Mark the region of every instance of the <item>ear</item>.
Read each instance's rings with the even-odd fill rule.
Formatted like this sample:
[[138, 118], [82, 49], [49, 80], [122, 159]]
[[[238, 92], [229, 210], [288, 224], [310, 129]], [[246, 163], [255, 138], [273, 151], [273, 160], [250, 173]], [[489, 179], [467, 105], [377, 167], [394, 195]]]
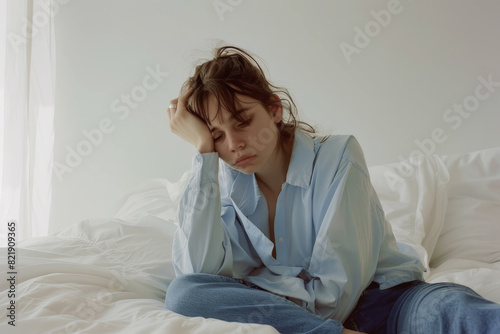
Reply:
[[282, 105], [281, 100], [277, 94], [272, 94], [272, 99], [276, 101], [273, 104], [270, 108], [270, 114], [273, 119], [274, 123], [277, 124], [282, 121], [283, 117], [283, 109]]

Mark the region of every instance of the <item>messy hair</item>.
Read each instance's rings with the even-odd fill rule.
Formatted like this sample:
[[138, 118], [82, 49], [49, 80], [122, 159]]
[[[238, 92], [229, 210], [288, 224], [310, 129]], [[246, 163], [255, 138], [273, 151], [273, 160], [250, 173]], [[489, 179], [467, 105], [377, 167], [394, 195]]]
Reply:
[[[260, 102], [268, 111], [275, 106], [283, 106], [283, 120], [278, 123], [279, 137], [278, 143], [279, 147], [284, 147], [285, 142], [294, 137], [295, 130], [299, 128], [313, 137], [316, 130], [310, 125], [297, 119], [297, 108], [287, 89], [273, 85], [266, 78], [260, 65], [249, 52], [235, 46], [224, 46], [214, 49], [214, 58], [196, 66], [194, 75], [187, 80], [184, 85], [194, 90], [188, 100], [187, 107], [189, 111], [204, 120], [207, 124], [211, 123], [207, 108], [209, 98], [213, 96], [218, 102], [217, 117], [220, 117], [221, 106], [231, 113], [233, 118], [238, 121], [244, 122], [243, 116], [236, 112], [236, 104], [237, 94], [250, 97]], [[275, 94], [280, 98], [276, 100]]]

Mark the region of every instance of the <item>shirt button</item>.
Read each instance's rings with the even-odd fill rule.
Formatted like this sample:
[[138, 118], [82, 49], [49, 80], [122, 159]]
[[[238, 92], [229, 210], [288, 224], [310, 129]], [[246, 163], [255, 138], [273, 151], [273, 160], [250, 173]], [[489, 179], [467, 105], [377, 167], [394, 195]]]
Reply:
[[280, 237], [279, 240], [279, 242], [284, 242], [284, 238], [282, 237]]

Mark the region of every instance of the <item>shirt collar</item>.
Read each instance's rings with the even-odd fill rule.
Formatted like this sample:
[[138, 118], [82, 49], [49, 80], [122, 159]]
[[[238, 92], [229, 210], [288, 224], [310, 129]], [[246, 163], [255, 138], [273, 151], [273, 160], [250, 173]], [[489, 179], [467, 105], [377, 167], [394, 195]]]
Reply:
[[258, 187], [258, 184], [254, 174], [249, 175], [241, 172], [238, 172], [234, 180], [232, 188], [230, 194], [230, 196], [234, 203], [241, 211], [245, 216], [249, 216], [255, 212], [258, 202], [261, 196], [261, 193]]
[[[311, 180], [315, 155], [313, 139], [300, 130], [296, 130], [295, 135], [291, 158], [286, 179], [286, 183], [304, 188], [308, 188], [310, 184]], [[259, 200], [262, 195], [258, 187], [258, 184], [254, 174], [248, 175], [244, 173], [235, 171], [228, 166], [226, 166], [229, 172], [233, 174], [234, 180], [230, 192], [230, 196], [234, 203], [239, 207], [243, 214], [248, 216], [254, 213]]]
[[288, 184], [304, 188], [308, 188], [310, 184], [312, 175], [314, 161], [315, 157], [314, 140], [306, 134], [300, 130], [296, 130], [295, 135], [291, 158], [287, 174], [286, 181]]

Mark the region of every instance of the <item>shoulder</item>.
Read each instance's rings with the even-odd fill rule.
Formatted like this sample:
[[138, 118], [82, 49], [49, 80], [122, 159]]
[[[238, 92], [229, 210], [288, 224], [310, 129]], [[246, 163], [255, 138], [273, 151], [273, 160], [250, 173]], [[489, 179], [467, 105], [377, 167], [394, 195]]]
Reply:
[[352, 135], [331, 135], [327, 137], [321, 137], [315, 138], [316, 164], [325, 167], [330, 166], [329, 169], [337, 169], [342, 167], [343, 165], [350, 164], [358, 169], [368, 176], [368, 171], [363, 151], [357, 139]]

